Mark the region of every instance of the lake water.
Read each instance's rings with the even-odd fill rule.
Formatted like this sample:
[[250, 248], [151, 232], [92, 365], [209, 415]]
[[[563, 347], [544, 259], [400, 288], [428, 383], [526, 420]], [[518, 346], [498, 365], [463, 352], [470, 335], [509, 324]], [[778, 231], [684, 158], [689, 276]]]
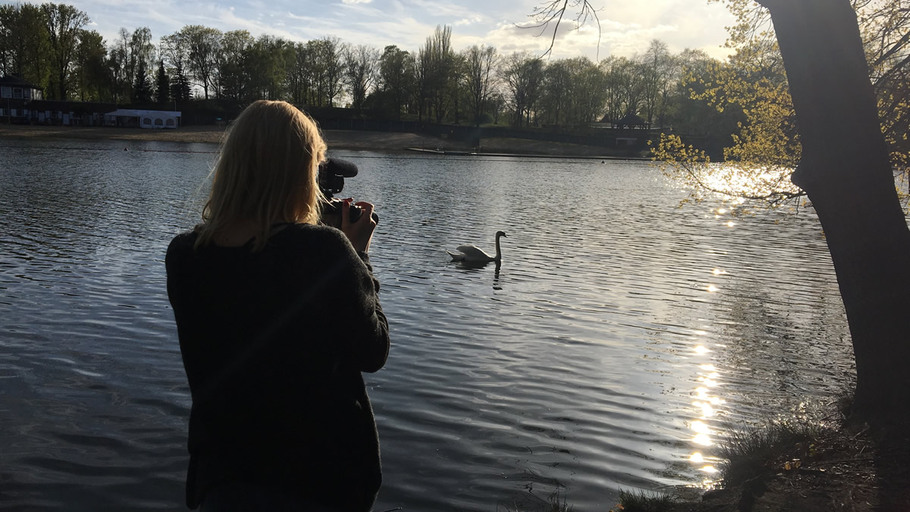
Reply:
[[[466, 157], [336, 152], [361, 166], [361, 176], [348, 180], [344, 194], [375, 202], [381, 220], [370, 252], [392, 331], [393, 348], [386, 368], [367, 378], [380, 429], [386, 478], [375, 511], [498, 511], [517, 504], [531, 511], [556, 492], [579, 512], [605, 511], [615, 504], [619, 490], [658, 490], [709, 484], [719, 462], [717, 445], [729, 432], [781, 415], [794, 415], [850, 386], [854, 378], [848, 330], [823, 236], [814, 213], [759, 212], [747, 216], [711, 202], [679, 206], [686, 193], [647, 162]], [[215, 146], [201, 144], [0, 140], [0, 509], [12, 511], [182, 510], [189, 395], [165, 289], [164, 252], [171, 237], [195, 224]], [[451, 262], [445, 251], [468, 241], [492, 251], [495, 231], [504, 230], [502, 267], [465, 268]]]

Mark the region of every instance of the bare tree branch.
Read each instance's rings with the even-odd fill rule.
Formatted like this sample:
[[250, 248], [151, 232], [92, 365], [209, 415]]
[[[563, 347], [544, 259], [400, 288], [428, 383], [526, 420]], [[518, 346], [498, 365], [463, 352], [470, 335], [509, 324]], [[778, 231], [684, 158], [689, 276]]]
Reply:
[[519, 27], [523, 28], [540, 28], [542, 34], [553, 24], [553, 31], [550, 43], [547, 49], [541, 57], [549, 55], [554, 48], [559, 27], [569, 8], [577, 9], [578, 13], [574, 20], [578, 29], [592, 18], [596, 21], [598, 32], [597, 55], [599, 59], [599, 50], [602, 34], [600, 22], [597, 11], [588, 0], [550, 0], [537, 6], [529, 16], [534, 20], [533, 24]]

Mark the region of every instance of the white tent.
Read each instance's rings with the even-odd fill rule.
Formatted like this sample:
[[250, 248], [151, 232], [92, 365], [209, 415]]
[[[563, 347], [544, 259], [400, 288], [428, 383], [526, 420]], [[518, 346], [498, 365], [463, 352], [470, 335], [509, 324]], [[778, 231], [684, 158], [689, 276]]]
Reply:
[[137, 127], [151, 129], [174, 129], [178, 127], [180, 123], [181, 112], [175, 111], [139, 110], [127, 109], [119, 109], [104, 115], [105, 119], [105, 125], [110, 126], [122, 126]]

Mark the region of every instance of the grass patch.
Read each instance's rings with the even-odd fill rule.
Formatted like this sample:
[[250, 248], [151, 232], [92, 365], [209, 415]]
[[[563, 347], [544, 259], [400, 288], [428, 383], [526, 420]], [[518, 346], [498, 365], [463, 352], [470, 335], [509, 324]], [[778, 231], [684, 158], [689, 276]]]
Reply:
[[793, 422], [788, 421], [769, 424], [754, 431], [733, 433], [726, 441], [722, 447], [720, 455], [728, 461], [724, 466], [722, 472], [725, 487], [739, 485], [769, 474], [798, 469], [802, 463], [814, 457], [818, 449], [830, 433], [830, 429], [813, 423]]
[[661, 512], [668, 511], [673, 506], [675, 502], [670, 496], [658, 493], [632, 492], [620, 490], [619, 496], [620, 502], [616, 509], [613, 509], [609, 512]]

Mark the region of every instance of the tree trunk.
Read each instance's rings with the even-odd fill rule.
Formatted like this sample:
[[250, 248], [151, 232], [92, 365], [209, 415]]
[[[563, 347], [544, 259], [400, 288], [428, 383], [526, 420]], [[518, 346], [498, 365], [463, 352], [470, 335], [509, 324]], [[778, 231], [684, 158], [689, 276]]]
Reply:
[[787, 73], [803, 149], [802, 158], [792, 180], [807, 193], [821, 221], [834, 265], [851, 332], [856, 362], [857, 382], [853, 415], [880, 425], [910, 419], [910, 239], [910, 233], [896, 193], [887, 147], [882, 134], [855, 13], [848, 0], [759, 0], [770, 10]]

